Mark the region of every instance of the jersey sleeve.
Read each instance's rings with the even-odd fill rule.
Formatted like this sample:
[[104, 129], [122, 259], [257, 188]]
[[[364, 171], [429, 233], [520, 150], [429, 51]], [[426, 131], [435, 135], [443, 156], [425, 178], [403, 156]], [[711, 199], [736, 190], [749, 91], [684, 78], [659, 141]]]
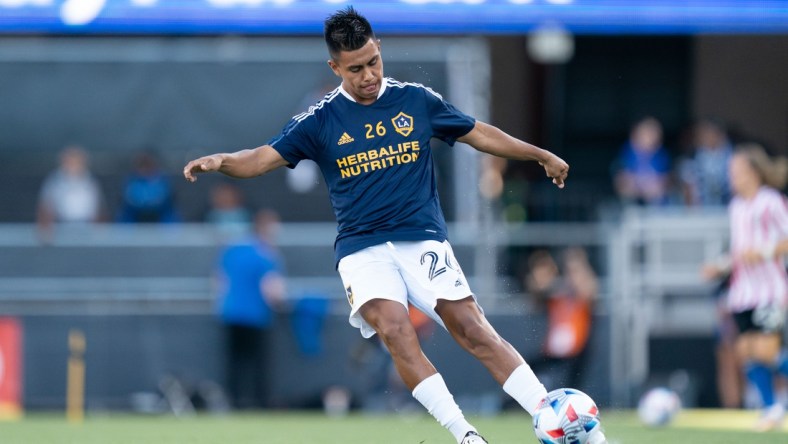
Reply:
[[301, 160], [314, 158], [312, 155], [315, 151], [315, 145], [313, 136], [316, 132], [314, 116], [309, 116], [297, 115], [291, 119], [289, 123], [285, 126], [280, 134], [269, 141], [267, 144], [271, 146], [289, 163], [288, 168], [294, 168]]
[[433, 132], [433, 136], [453, 146], [457, 138], [461, 137], [469, 133], [473, 128], [475, 124], [475, 119], [463, 113], [446, 101], [438, 94], [428, 88], [424, 88], [424, 92], [426, 99], [430, 122]]

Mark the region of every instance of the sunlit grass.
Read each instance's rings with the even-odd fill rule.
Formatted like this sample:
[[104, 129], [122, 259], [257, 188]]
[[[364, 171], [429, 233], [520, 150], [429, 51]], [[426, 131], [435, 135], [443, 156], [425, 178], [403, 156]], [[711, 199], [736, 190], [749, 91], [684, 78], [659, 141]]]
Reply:
[[[61, 414], [29, 414], [19, 421], [0, 422], [0, 444], [70, 443], [83, 444], [233, 443], [292, 444], [409, 444], [453, 443], [452, 437], [431, 418], [424, 415], [372, 415], [354, 414], [341, 418], [330, 418], [316, 412], [259, 412], [221, 416], [199, 415], [180, 419], [170, 415], [156, 416], [105, 414], [88, 414], [82, 424], [69, 424]], [[683, 411], [669, 428], [644, 428], [632, 412], [605, 412], [602, 420], [611, 444], [719, 443], [742, 444], [769, 442], [788, 442], [788, 430], [760, 435], [749, 430], [756, 418], [756, 412], [705, 410]], [[506, 413], [498, 416], [471, 418], [482, 434], [493, 444], [536, 443], [527, 414]]]

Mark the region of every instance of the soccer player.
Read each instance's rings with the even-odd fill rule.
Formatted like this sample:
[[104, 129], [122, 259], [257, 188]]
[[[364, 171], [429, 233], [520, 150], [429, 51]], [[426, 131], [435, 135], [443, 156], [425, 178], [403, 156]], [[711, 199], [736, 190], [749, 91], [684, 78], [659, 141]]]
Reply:
[[330, 56], [327, 64], [343, 82], [314, 106], [292, 118], [280, 134], [265, 145], [252, 149], [206, 156], [187, 163], [183, 172], [186, 179], [194, 182], [198, 173], [217, 171], [236, 178], [257, 177], [281, 166], [294, 167], [300, 160], [311, 159], [318, 164], [327, 183], [338, 226], [334, 257], [350, 303], [349, 321], [365, 338], [378, 334], [390, 352], [399, 375], [415, 397], [462, 444], [487, 443], [463, 415], [439, 373], [423, 353], [407, 312], [409, 302], [446, 328], [456, 341], [486, 367], [498, 383], [532, 415], [547, 391], [518, 352], [496, 332], [484, 316], [448, 243], [446, 226], [438, 198], [430, 141], [434, 137], [453, 145], [458, 140], [482, 152], [509, 159], [538, 161], [556, 186], [563, 188], [569, 166], [558, 156], [517, 139], [492, 126], [465, 115], [428, 87], [384, 77], [380, 43], [367, 20], [350, 7], [326, 18], [324, 33]]
[[708, 278], [718, 277], [730, 272], [731, 276], [728, 298], [728, 305], [739, 331], [735, 346], [748, 380], [756, 387], [761, 396], [764, 408], [762, 415], [755, 427], [761, 431], [771, 430], [779, 427], [784, 417], [784, 407], [775, 398], [772, 382], [775, 371], [788, 376], [788, 351], [781, 347], [782, 331], [788, 306], [788, 278], [783, 260], [788, 251], [788, 203], [780, 191], [785, 185], [788, 166], [786, 159], [771, 159], [759, 145], [749, 144], [738, 147], [729, 164], [730, 181], [735, 196], [729, 205], [731, 249], [728, 259], [704, 266], [703, 273]]

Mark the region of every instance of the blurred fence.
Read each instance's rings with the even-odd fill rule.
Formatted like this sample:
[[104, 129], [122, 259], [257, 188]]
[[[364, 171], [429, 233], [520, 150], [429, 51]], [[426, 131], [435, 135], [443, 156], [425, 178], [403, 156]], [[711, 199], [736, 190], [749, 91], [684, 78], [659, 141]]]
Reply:
[[[537, 322], [513, 288], [510, 277], [499, 275], [496, 257], [507, 247], [550, 247], [583, 246], [597, 249], [606, 261], [600, 272], [602, 302], [597, 307], [597, 319], [604, 334], [596, 339], [595, 360], [604, 373], [593, 375], [592, 387], [608, 387], [599, 397], [617, 405], [631, 405], [633, 397], [649, 376], [649, 339], [658, 336], [710, 336], [715, 328], [715, 317], [710, 284], [700, 281], [699, 265], [724, 250], [728, 222], [723, 211], [696, 212], [681, 210], [659, 211], [631, 210], [623, 212], [620, 222], [581, 223], [493, 224], [488, 229], [466, 224], [451, 225], [450, 235], [458, 258], [489, 315], [504, 324], [514, 323]], [[60, 227], [49, 244], [40, 243], [34, 226], [23, 224], [0, 225], [0, 313], [24, 318], [27, 329], [39, 329], [37, 348], [58, 348], [47, 341], [55, 340], [48, 329], [69, 319], [92, 319], [100, 324], [159, 325], [154, 331], [139, 335], [165, 335], [145, 342], [166, 341], [168, 319], [198, 322], [185, 330], [204, 331], [196, 325], [211, 325], [213, 297], [211, 273], [223, 239], [212, 227], [200, 224], [134, 226], [130, 225], [101, 225], [93, 227]], [[286, 264], [290, 294], [293, 299], [317, 293], [331, 299], [332, 324], [342, 325], [346, 312], [343, 287], [334, 269], [333, 251], [334, 225], [318, 223], [284, 224], [278, 240]], [[541, 338], [541, 329], [534, 327], [516, 335], [532, 348]], [[41, 354], [29, 354], [39, 378], [61, 382], [60, 374], [42, 375]], [[176, 354], [189, 354], [204, 341], [183, 339]], [[205, 356], [219, 356], [221, 347], [218, 341], [213, 341]], [[193, 368], [200, 360], [191, 360], [189, 366]]]
[[[139, 225], [121, 224], [101, 224], [87, 227], [58, 226], [50, 241], [42, 243], [33, 224], [2, 224], [0, 228], [0, 302], [5, 313], [34, 314], [44, 310], [52, 313], [100, 309], [119, 314], [157, 313], [180, 314], [209, 312], [213, 295], [211, 277], [219, 251], [226, 240], [220, 231], [208, 224]], [[473, 224], [450, 224], [450, 237], [456, 254], [472, 284], [488, 289], [481, 294], [493, 303], [512, 294], [507, 277], [497, 274], [497, 252], [506, 247], [529, 246], [605, 246], [608, 226], [592, 223], [533, 223], [529, 224], [504, 224], [485, 227]], [[333, 223], [285, 223], [277, 239], [286, 266], [290, 292], [294, 299], [300, 294], [318, 291], [331, 299], [344, 301], [344, 291], [334, 267], [333, 244], [337, 229]]]
[[[663, 336], [682, 337], [712, 336], [716, 326], [716, 312], [713, 291], [715, 284], [703, 281], [699, 272], [703, 263], [716, 258], [727, 250], [728, 222], [724, 208], [692, 210], [682, 208], [653, 210], [643, 209], [630, 209], [623, 212], [620, 225], [609, 237], [608, 252], [610, 274], [611, 342], [611, 380], [620, 382], [612, 385], [613, 398], [625, 405], [632, 405], [639, 390], [650, 376], [650, 338]], [[706, 384], [715, 380], [717, 375], [695, 374], [695, 378]], [[685, 369], [698, 368], [697, 362], [685, 362]], [[705, 356], [712, 357], [712, 350], [708, 349]]]

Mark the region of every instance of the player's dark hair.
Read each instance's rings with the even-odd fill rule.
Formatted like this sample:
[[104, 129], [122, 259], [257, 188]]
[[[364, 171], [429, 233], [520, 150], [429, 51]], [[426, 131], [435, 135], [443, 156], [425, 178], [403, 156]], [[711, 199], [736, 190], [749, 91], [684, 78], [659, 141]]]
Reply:
[[370, 38], [374, 38], [374, 33], [370, 24], [367, 19], [358, 13], [352, 6], [348, 6], [346, 9], [340, 10], [327, 18], [324, 24], [324, 35], [327, 46], [332, 58], [336, 58], [341, 51], [352, 51], [360, 49], [368, 42]]

